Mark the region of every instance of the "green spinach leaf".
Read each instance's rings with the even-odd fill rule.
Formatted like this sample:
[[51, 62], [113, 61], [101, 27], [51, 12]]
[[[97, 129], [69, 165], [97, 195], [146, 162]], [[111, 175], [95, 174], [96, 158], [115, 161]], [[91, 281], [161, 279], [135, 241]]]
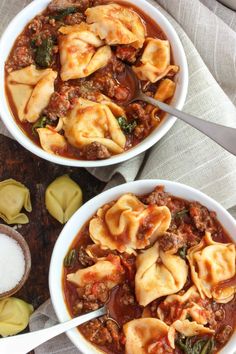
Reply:
[[32, 128], [32, 132], [35, 136], [37, 132], [36, 130], [39, 128], [43, 128], [47, 125], [45, 124], [48, 124], [48, 118], [45, 116], [43, 116], [40, 118], [33, 124]]
[[70, 14], [74, 13], [78, 11], [77, 7], [69, 7], [64, 9], [58, 10], [56, 14], [51, 16], [51, 18], [52, 18], [58, 21], [62, 20], [64, 20], [62, 19]]
[[66, 268], [70, 268], [74, 266], [76, 262], [77, 258], [77, 253], [75, 249], [70, 250], [69, 252], [64, 259], [64, 265]]
[[117, 118], [119, 124], [121, 128], [125, 134], [131, 134], [137, 125], [137, 122], [135, 120], [131, 122], [128, 122], [126, 118], [121, 116], [122, 117], [118, 117], [118, 120]]
[[35, 61], [37, 65], [43, 68], [47, 68], [51, 66], [53, 58], [53, 49], [54, 43], [53, 38], [49, 37], [42, 41], [42, 44], [36, 48], [35, 57]]
[[185, 354], [212, 354], [214, 347], [214, 341], [213, 337], [209, 339], [201, 339], [195, 342], [193, 341], [193, 337], [189, 337], [183, 338], [185, 337], [179, 337], [176, 342], [176, 344], [179, 348], [183, 350]]

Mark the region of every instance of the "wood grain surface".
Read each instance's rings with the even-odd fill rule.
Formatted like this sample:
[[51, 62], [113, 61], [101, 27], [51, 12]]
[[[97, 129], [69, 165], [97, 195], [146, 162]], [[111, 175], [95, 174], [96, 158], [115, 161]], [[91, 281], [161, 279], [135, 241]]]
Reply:
[[[29, 224], [23, 225], [17, 229], [25, 238], [29, 245], [32, 259], [32, 267], [29, 278], [24, 286], [15, 296], [25, 300], [32, 304], [35, 309], [49, 297], [48, 280], [48, 272], [50, 259], [54, 244], [63, 226], [48, 213], [45, 207], [45, 189], [55, 178], [65, 174], [69, 174], [71, 178], [81, 186], [84, 197], [84, 202], [91, 198], [102, 191], [104, 184], [92, 176], [84, 169], [66, 167], [47, 162], [37, 157], [30, 153], [22, 147], [15, 141], [0, 134], [0, 180], [4, 180], [9, 178], [13, 178], [27, 186], [30, 190], [33, 211], [27, 214], [30, 220]], [[5, 223], [1, 219], [0, 222]]]

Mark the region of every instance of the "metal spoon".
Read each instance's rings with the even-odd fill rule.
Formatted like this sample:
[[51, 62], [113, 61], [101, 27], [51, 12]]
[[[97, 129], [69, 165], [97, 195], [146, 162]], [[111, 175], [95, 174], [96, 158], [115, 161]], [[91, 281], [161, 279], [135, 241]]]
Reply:
[[41, 330], [33, 332], [0, 339], [0, 354], [10, 354], [14, 353], [21, 354], [25, 354], [32, 350], [38, 346], [55, 337], [67, 331], [84, 323], [88, 321], [107, 314], [107, 308], [108, 307], [104, 306], [99, 309], [84, 315], [82, 315], [66, 322]]
[[134, 88], [134, 94], [132, 98], [124, 105], [126, 105], [135, 101], [140, 100], [159, 108], [163, 111], [168, 113], [178, 118], [188, 124], [197, 129], [210, 138], [216, 142], [232, 154], [236, 155], [236, 129], [207, 121], [201, 119], [187, 113], [181, 111], [167, 104], [146, 95], [142, 91], [141, 84], [132, 70], [128, 65], [126, 65], [127, 73], [132, 81], [132, 85]]

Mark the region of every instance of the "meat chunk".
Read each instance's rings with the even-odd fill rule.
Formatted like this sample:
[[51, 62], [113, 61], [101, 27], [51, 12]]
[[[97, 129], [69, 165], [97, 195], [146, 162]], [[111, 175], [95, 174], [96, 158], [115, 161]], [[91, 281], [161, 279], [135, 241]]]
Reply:
[[91, 321], [90, 321], [84, 325], [83, 325], [81, 329], [85, 337], [92, 342], [98, 345], [104, 345], [112, 342], [112, 336], [108, 329], [105, 327], [103, 321], [100, 319], [96, 319]]
[[68, 99], [67, 95], [64, 95], [57, 92], [54, 92], [51, 97], [50, 100], [49, 104], [45, 110], [44, 112], [46, 116], [52, 120], [56, 120], [57, 118], [61, 118], [65, 116], [70, 107], [70, 103]]
[[120, 298], [120, 302], [121, 304], [127, 306], [136, 304], [135, 303], [135, 299], [130, 287], [129, 286], [128, 284], [124, 284], [122, 287], [122, 296]]
[[117, 58], [121, 59], [122, 61], [126, 61], [130, 63], [134, 63], [136, 61], [139, 50], [129, 45], [124, 45], [122, 46], [117, 46], [115, 54], [116, 54]]
[[149, 114], [146, 113], [145, 109], [142, 105], [141, 103], [133, 103], [128, 105], [126, 111], [128, 119], [136, 119], [142, 122], [149, 120]]
[[30, 48], [26, 46], [20, 46], [15, 48], [12, 58], [7, 62], [6, 67], [7, 71], [9, 72], [13, 70], [17, 70], [21, 68], [26, 67], [32, 64], [33, 63], [33, 59], [32, 52]]
[[214, 234], [217, 230], [216, 216], [215, 212], [209, 212], [207, 208], [196, 202], [190, 204], [189, 212], [197, 229], [203, 232], [208, 231]]
[[37, 17], [33, 19], [28, 26], [28, 29], [33, 33], [37, 33], [37, 34], [41, 31], [42, 27], [42, 20], [41, 22], [40, 18]]
[[74, 13], [73, 13], [66, 16], [64, 21], [66, 25], [71, 25], [80, 24], [84, 19], [84, 17], [82, 13], [78, 12]]
[[217, 341], [221, 344], [225, 344], [229, 339], [233, 331], [233, 329], [230, 325], [226, 325], [226, 326], [221, 327], [219, 331], [216, 335], [215, 337]]
[[180, 248], [182, 248], [185, 244], [185, 239], [183, 236], [183, 235], [167, 232], [161, 237], [158, 239], [160, 247], [164, 252], [167, 252], [171, 254], [176, 254]]
[[108, 320], [107, 322], [106, 320], [106, 326], [112, 337], [115, 342], [119, 342], [119, 328], [117, 324], [113, 321], [112, 320]]
[[166, 206], [171, 200], [171, 198], [168, 193], [164, 192], [164, 187], [162, 186], [157, 186], [153, 192], [148, 195], [141, 198], [142, 202], [146, 204], [149, 204], [153, 205], [155, 204], [159, 206]]
[[90, 257], [89, 256], [86, 252], [84, 247], [82, 246], [81, 246], [78, 251], [78, 259], [81, 264], [85, 267], [92, 266], [94, 263], [93, 259]]
[[84, 148], [82, 153], [84, 157], [88, 160], [96, 160], [109, 158], [111, 155], [107, 148], [105, 146], [98, 142], [92, 142], [92, 143], [88, 145]]
[[90, 1], [88, 0], [52, 0], [48, 7], [49, 11], [53, 12], [58, 11], [65, 9], [69, 7], [77, 7], [79, 11], [80, 10], [83, 10], [90, 6]]

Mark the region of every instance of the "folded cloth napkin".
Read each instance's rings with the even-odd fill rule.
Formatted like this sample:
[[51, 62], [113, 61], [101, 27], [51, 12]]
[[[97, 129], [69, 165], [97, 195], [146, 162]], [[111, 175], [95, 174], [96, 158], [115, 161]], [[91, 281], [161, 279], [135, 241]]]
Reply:
[[[183, 44], [188, 61], [190, 78], [188, 95], [184, 110], [204, 119], [231, 126], [236, 126], [236, 109], [234, 105], [236, 101], [236, 77], [235, 62], [236, 40], [236, 14], [214, 0], [192, 0], [191, 3], [187, 0], [150, 0], [170, 21], [176, 29]], [[207, 193], [228, 208], [236, 204], [236, 185], [235, 181], [236, 165], [236, 158], [224, 150], [199, 132], [181, 122], [179, 120], [165, 137], [150, 150], [123, 164], [100, 169], [90, 169], [91, 173], [101, 180], [109, 182], [109, 187], [125, 181], [129, 181], [138, 178], [163, 178], [182, 182], [197, 188]], [[32, 331], [53, 325], [57, 320], [49, 299], [31, 316], [30, 327]], [[39, 347], [35, 350], [36, 354], [67, 353], [79, 353], [64, 334]], [[0, 31], [4, 28], [9, 20], [25, 5], [31, 0], [3, 0], [0, 5]], [[0, 124], [0, 133], [10, 135], [4, 129], [3, 124]]]

